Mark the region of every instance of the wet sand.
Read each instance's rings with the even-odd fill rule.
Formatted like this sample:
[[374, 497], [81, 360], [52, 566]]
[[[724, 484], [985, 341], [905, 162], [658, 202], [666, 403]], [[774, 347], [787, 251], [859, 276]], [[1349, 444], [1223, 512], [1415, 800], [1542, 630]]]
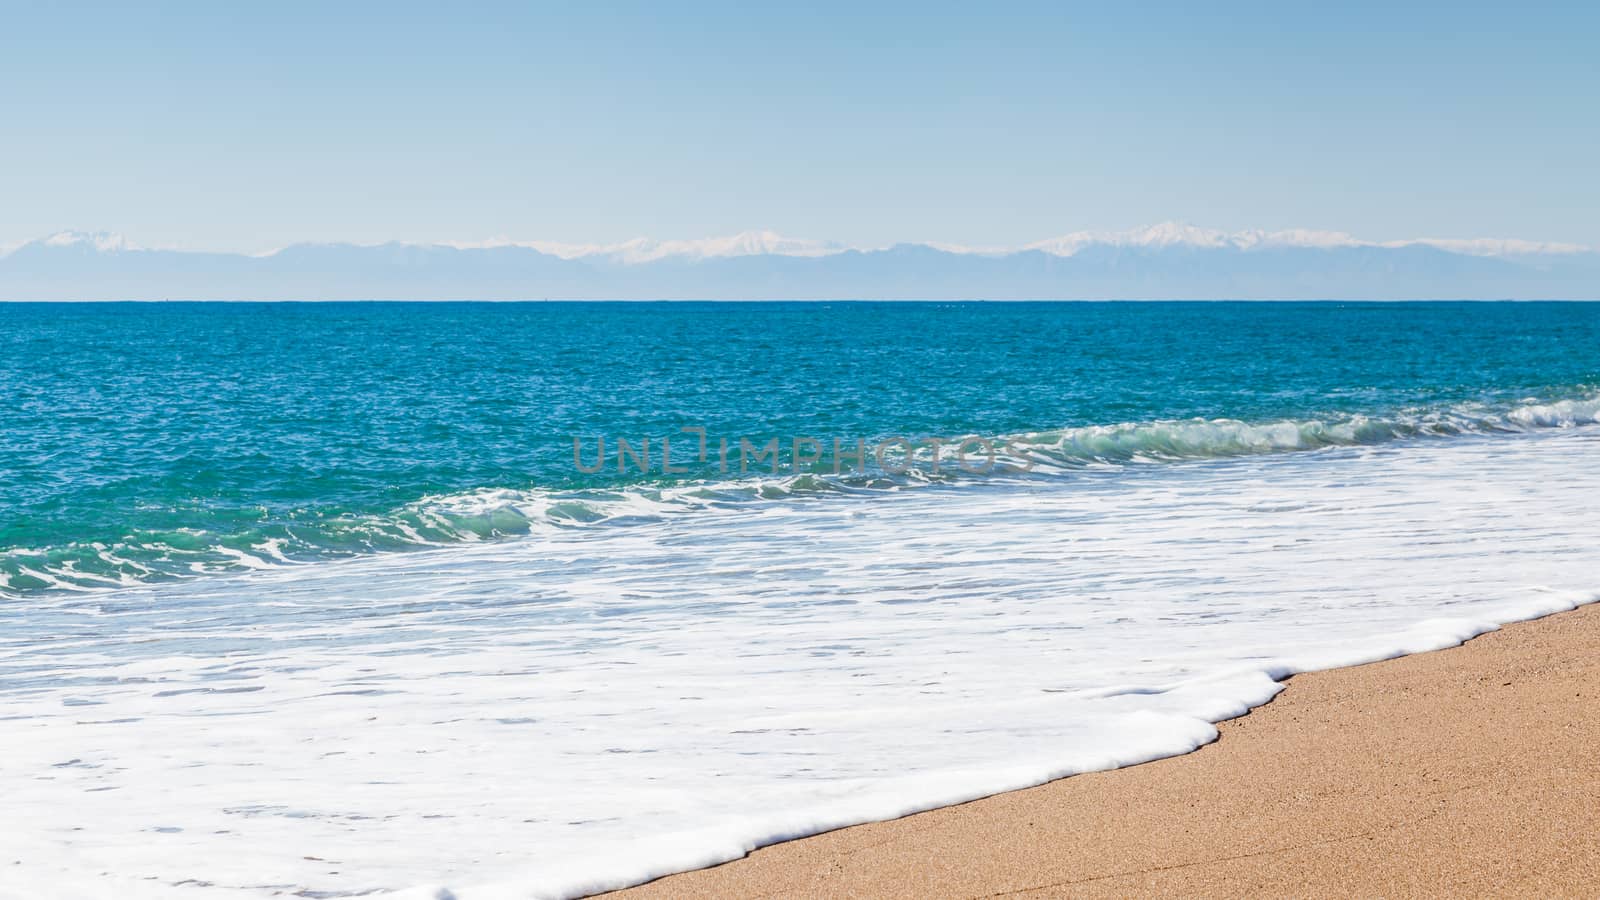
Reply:
[[1485, 634], [1461, 647], [1367, 665], [1296, 676], [1273, 702], [1220, 726], [1220, 740], [1192, 754], [1109, 772], [1089, 774], [892, 821], [862, 825], [764, 848], [729, 864], [668, 877], [621, 893], [636, 897], [820, 897], [1289, 896], [1600, 896], [1600, 604]]

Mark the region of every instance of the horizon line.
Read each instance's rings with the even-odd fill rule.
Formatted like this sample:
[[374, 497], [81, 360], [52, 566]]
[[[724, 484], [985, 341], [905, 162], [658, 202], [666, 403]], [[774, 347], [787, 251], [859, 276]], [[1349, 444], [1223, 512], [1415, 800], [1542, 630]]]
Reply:
[[835, 241], [788, 237], [771, 230], [749, 230], [730, 235], [691, 239], [662, 239], [639, 237], [612, 243], [523, 240], [501, 237], [473, 240], [300, 241], [258, 252], [218, 250], [187, 246], [156, 246], [137, 244], [118, 232], [64, 230], [24, 242], [0, 246], [0, 260], [29, 247], [91, 246], [98, 252], [156, 252], [260, 258], [270, 258], [291, 249], [313, 247], [371, 249], [392, 246], [462, 250], [525, 249], [565, 260], [593, 260], [636, 266], [667, 259], [710, 260], [755, 256], [818, 258], [851, 253], [876, 253], [903, 247], [920, 247], [957, 255], [1004, 257], [1034, 251], [1067, 259], [1090, 247], [1141, 249], [1183, 248], [1245, 251], [1267, 249], [1397, 249], [1427, 247], [1461, 255], [1488, 257], [1592, 254], [1600, 249], [1579, 243], [1491, 237], [1457, 238], [1424, 237], [1388, 240], [1361, 239], [1347, 232], [1299, 228], [1224, 230], [1172, 221], [1121, 230], [1083, 230], [1018, 245], [966, 245], [946, 242], [909, 240], [872, 244], [849, 244]]

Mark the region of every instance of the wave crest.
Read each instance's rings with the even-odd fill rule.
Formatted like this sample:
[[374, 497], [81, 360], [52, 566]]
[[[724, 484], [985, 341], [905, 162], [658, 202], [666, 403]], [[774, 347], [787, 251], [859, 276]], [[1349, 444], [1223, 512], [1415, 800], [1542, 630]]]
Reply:
[[631, 486], [608, 490], [556, 490], [491, 487], [424, 497], [382, 514], [337, 513], [269, 524], [226, 535], [195, 529], [134, 532], [115, 542], [74, 542], [52, 547], [0, 550], [0, 599], [47, 591], [96, 591], [192, 577], [362, 555], [558, 533], [598, 526], [646, 523], [691, 510], [711, 510], [808, 497], [883, 492], [928, 485], [1061, 475], [1089, 468], [1248, 456], [1378, 444], [1408, 439], [1517, 433], [1600, 424], [1600, 394], [1590, 393], [1551, 401], [1528, 398], [1511, 405], [1476, 403], [1407, 410], [1384, 416], [1351, 415], [1339, 418], [1250, 422], [1228, 419], [1188, 419], [1096, 425], [1018, 434], [996, 440], [995, 465], [976, 473], [957, 464], [957, 441], [945, 441], [938, 461], [915, 457], [904, 471], [865, 470]]

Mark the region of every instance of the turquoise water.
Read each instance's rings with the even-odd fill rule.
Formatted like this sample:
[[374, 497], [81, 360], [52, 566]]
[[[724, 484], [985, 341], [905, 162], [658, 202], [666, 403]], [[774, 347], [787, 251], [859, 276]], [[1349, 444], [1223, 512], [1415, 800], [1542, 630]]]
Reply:
[[[666, 503], [662, 489], [703, 487], [698, 500], [723, 504], [798, 491], [886, 487], [909, 481], [982, 480], [921, 464], [909, 473], [834, 472], [831, 457], [806, 467], [808, 479], [719, 470], [717, 439], [844, 441], [984, 435], [1042, 463], [1027, 478], [1087, 467], [1295, 450], [1537, 426], [1519, 408], [1591, 399], [1600, 381], [1600, 306], [1584, 304], [1332, 303], [1119, 303], [219, 304], [0, 304], [0, 391], [8, 399], [0, 435], [0, 593], [158, 581], [255, 566], [489, 539], [601, 521], [635, 521], [655, 514], [632, 499]], [[615, 440], [672, 437], [680, 474], [616, 467]], [[574, 466], [574, 437], [587, 467], [602, 436], [611, 440], [604, 470], [588, 474]], [[683, 427], [704, 427], [714, 450], [701, 463]]]
[[[0, 305], [0, 440], [0, 708], [6, 721], [0, 895], [147, 898], [363, 897], [570, 898], [736, 857], [766, 843], [1192, 750], [1217, 737], [1215, 724], [1269, 700], [1289, 674], [1451, 646], [1502, 624], [1600, 601], [1594, 499], [1600, 488], [1600, 304], [686, 304]], [[922, 442], [913, 459], [779, 460], [779, 471], [722, 471], [720, 440], [878, 442], [898, 435]], [[991, 440], [997, 465], [972, 471], [928, 438]], [[616, 466], [618, 440], [654, 450], [649, 469]]]

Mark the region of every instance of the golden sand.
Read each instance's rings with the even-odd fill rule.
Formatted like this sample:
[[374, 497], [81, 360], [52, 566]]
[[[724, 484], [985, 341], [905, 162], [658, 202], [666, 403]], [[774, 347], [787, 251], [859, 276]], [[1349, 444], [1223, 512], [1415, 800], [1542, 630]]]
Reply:
[[1485, 634], [1461, 647], [1362, 666], [1296, 676], [1272, 703], [1220, 726], [1220, 740], [1192, 754], [1109, 772], [1090, 774], [892, 821], [863, 825], [764, 848], [726, 865], [665, 878], [624, 893], [636, 897], [746, 897], [1365, 896], [1600, 896], [1600, 605]]

